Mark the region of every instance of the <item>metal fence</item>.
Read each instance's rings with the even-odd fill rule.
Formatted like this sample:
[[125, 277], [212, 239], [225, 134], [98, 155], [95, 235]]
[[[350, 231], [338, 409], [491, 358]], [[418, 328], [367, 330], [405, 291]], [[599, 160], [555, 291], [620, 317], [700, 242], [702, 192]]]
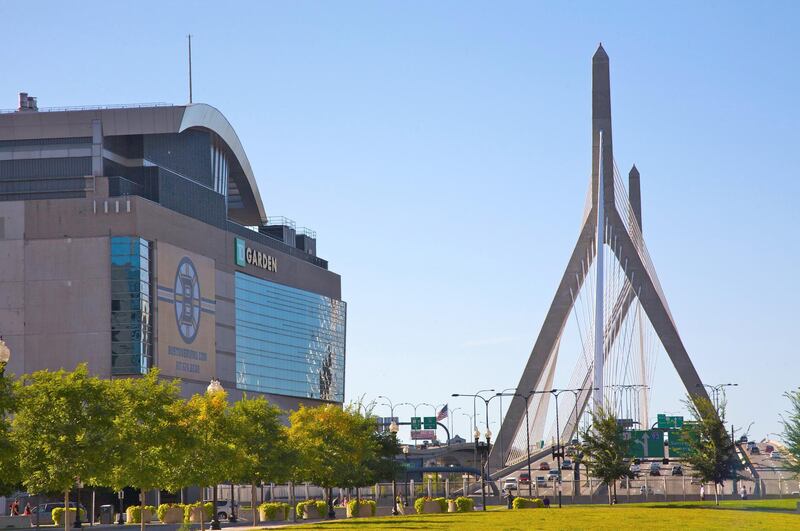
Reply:
[[[688, 476], [643, 476], [637, 479], [624, 480], [616, 482], [616, 503], [664, 502], [714, 500], [715, 494], [714, 484], [702, 484]], [[557, 502], [560, 491], [562, 504], [608, 503], [609, 493], [605, 485], [598, 479], [591, 478], [579, 480], [563, 480], [560, 485], [554, 481], [534, 481], [529, 485], [523, 484], [511, 491], [514, 496], [548, 497], [553, 503]], [[452, 498], [466, 494], [476, 499], [479, 506], [481, 496], [480, 483], [471, 478], [452, 481], [446, 479], [402, 482], [396, 482], [396, 495], [406, 504], [413, 505], [415, 499], [421, 497], [441, 497]], [[717, 494], [721, 500], [740, 499], [744, 488], [744, 496], [749, 499], [800, 497], [800, 479], [771, 479], [726, 481], [719, 489]], [[257, 486], [255, 502], [324, 499], [326, 494], [322, 488], [306, 483], [293, 485], [267, 485]], [[333, 498], [340, 503], [357, 497], [375, 500], [379, 506], [392, 506], [393, 488], [392, 483], [382, 483], [357, 489], [333, 488]], [[227, 500], [233, 495], [236, 503], [242, 506], [251, 505], [252, 489], [247, 485], [230, 486], [221, 484], [218, 489], [218, 499]], [[505, 503], [502, 481], [495, 481], [493, 490], [491, 482], [486, 482], [487, 504]], [[205, 495], [211, 499], [210, 489]]]

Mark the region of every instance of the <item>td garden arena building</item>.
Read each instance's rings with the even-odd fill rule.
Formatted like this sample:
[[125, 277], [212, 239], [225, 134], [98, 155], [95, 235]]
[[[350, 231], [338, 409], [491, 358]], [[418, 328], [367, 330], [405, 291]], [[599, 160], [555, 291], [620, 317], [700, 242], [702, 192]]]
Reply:
[[184, 395], [202, 391], [216, 377], [236, 400], [243, 392], [262, 393], [281, 408], [296, 408], [299, 403], [343, 402], [344, 393], [346, 305], [341, 299], [341, 280], [316, 253], [316, 234], [283, 218], [268, 218], [247, 156], [231, 125], [219, 111], [205, 104], [53, 109], [38, 109], [35, 99], [22, 93], [17, 110], [0, 112], [0, 332], [13, 353], [7, 369], [19, 375], [42, 369], [72, 368], [84, 361], [92, 373], [108, 378], [140, 375], [157, 366], [165, 377], [180, 377]]

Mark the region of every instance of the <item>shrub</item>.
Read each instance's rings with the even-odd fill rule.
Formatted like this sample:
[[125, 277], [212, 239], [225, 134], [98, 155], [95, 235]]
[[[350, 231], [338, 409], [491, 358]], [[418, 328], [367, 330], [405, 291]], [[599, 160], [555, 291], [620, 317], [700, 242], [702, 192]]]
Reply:
[[[52, 510], [52, 518], [56, 526], [62, 526], [64, 522], [64, 515], [65, 509], [62, 507], [57, 507]], [[75, 517], [75, 508], [69, 508], [69, 518], [74, 521]], [[80, 509], [81, 520], [85, 520], [86, 516], [84, 509]]]
[[296, 513], [298, 518], [302, 518], [304, 514], [308, 514], [308, 518], [322, 518], [328, 513], [328, 507], [326, 502], [319, 500], [307, 500], [296, 504]]
[[456, 506], [457, 512], [470, 512], [474, 510], [474, 500], [468, 497], [461, 496], [454, 500]]
[[185, 518], [185, 505], [179, 504], [168, 503], [166, 504], [160, 504], [157, 509], [156, 514], [157, 512], [157, 517], [159, 521], [163, 522], [166, 513], [168, 509], [175, 508], [180, 508]]
[[418, 514], [423, 514], [424, 510], [424, 504], [431, 501], [436, 502], [441, 506], [441, 512], [446, 513], [447, 511], [447, 501], [444, 497], [434, 498], [424, 497], [426, 498], [419, 498], [415, 500], [414, 505], [415, 509]]
[[282, 515], [283, 520], [287, 520], [290, 507], [287, 503], [277, 502], [264, 502], [258, 506], [259, 511], [263, 512], [268, 520], [271, 520], [278, 516]]
[[348, 504], [348, 509], [353, 516], [359, 516], [362, 514], [360, 512], [362, 507], [369, 507], [370, 512], [370, 516], [375, 516], [376, 512], [376, 502], [372, 500], [351, 500]]
[[[141, 514], [142, 506], [130, 506], [126, 509], [127, 515], [127, 519], [128, 523], [141, 523]], [[144, 506], [144, 510], [149, 510], [152, 516], [156, 513], [156, 508], [152, 506]]]
[[541, 499], [537, 498], [528, 498], [518, 497], [513, 500], [513, 509], [536, 508], [543, 508], [544, 504]]
[[192, 504], [188, 504], [184, 506], [184, 521], [188, 522], [190, 518], [191, 510], [193, 508], [199, 507], [203, 506], [203, 517], [205, 521], [211, 521], [213, 514], [213, 506], [212, 502], [200, 503], [202, 502], [197, 502]]

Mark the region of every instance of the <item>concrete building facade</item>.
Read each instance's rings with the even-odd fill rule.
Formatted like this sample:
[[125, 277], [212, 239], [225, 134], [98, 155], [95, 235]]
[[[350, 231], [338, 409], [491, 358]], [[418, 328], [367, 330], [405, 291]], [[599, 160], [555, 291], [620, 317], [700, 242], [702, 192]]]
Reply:
[[342, 301], [340, 279], [316, 253], [316, 234], [282, 218], [268, 219], [249, 161], [233, 128], [219, 111], [207, 105], [38, 110], [33, 99], [21, 94], [18, 110], [0, 113], [0, 331], [13, 353], [7, 370], [19, 374], [44, 369], [72, 368], [85, 361], [92, 373], [108, 378], [140, 375], [157, 366], [165, 377], [179, 377], [186, 395], [202, 391], [214, 377], [237, 399], [243, 392], [262, 393], [282, 408], [296, 408], [298, 403], [343, 402], [344, 394], [346, 304]]

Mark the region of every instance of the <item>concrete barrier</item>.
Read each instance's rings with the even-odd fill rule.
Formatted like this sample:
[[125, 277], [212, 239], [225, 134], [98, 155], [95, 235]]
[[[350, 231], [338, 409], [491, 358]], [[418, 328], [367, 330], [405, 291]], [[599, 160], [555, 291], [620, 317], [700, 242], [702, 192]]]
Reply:
[[21, 515], [19, 516], [0, 516], [0, 529], [22, 529], [31, 527], [31, 520], [30, 516]]

